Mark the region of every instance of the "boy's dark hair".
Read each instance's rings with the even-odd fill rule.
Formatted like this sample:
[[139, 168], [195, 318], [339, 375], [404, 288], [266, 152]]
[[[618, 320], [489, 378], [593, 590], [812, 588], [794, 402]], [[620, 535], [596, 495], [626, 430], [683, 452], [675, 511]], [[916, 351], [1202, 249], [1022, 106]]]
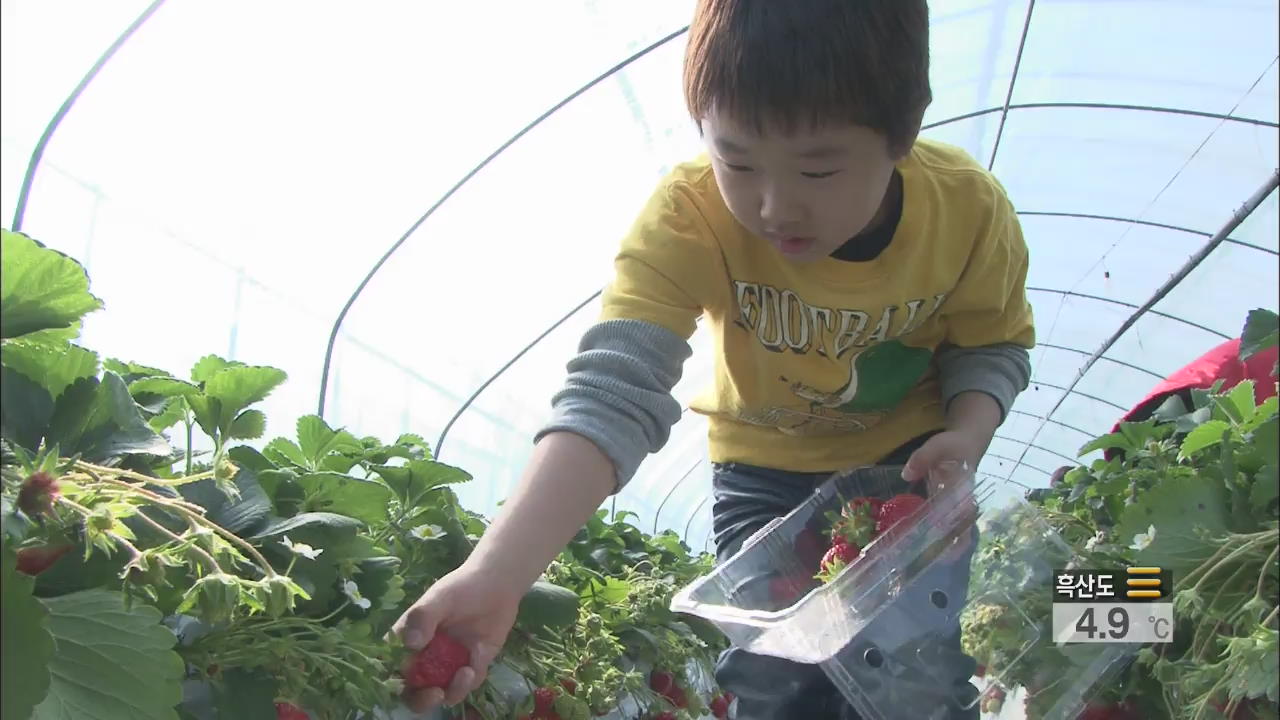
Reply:
[[929, 81], [928, 16], [927, 0], [699, 0], [690, 29], [683, 76], [686, 104], [696, 122], [714, 108], [759, 134], [767, 128], [788, 132], [817, 128], [829, 122], [847, 122], [882, 132], [895, 154], [906, 154], [918, 134], [923, 115], [932, 98]]

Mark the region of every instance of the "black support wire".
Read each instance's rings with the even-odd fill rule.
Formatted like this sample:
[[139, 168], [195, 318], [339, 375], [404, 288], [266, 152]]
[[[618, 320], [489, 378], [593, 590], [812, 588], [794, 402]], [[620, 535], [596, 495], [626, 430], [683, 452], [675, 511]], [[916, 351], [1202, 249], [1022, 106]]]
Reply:
[[[1140, 306], [1130, 303], [1094, 295], [1059, 289], [1027, 286], [1026, 290], [1030, 292], [1038, 292], [1050, 294], [1056, 294], [1066, 297], [1076, 297], [1120, 306], [1137, 310]], [[1150, 310], [1149, 314], [1157, 316], [1192, 327], [1217, 336], [1223, 339], [1231, 339], [1232, 336], [1192, 321], [1155, 310]]]
[[[1149, 312], [1189, 275], [1251, 215], [1280, 184], [1280, 169], [1277, 169], [1232, 215], [1230, 219], [1203, 246], [1140, 307], [1091, 355], [1086, 360], [1069, 386], [1047, 415], [1046, 420], [1038, 426], [1030, 442], [1035, 442], [1045, 426], [1047, 419], [1060, 409], [1068, 396], [1069, 391], [1074, 389], [1092, 367], [1145, 314]], [[1024, 449], [1022, 456], [1010, 472], [1010, 476], [1025, 459], [1028, 449]]]
[[[1017, 211], [1018, 216], [1045, 217], [1052, 217], [1106, 221], [1144, 226], [1174, 231], [1208, 238], [1212, 237], [1212, 233], [1174, 225], [1137, 219], [1085, 213], [1042, 211]], [[1275, 250], [1232, 238], [1226, 238], [1224, 242], [1264, 252], [1273, 255], [1280, 255], [1280, 253]]]
[[107, 63], [136, 32], [163, 4], [165, 0], [154, 0], [116, 39], [101, 55], [64, 101], [46, 126], [31, 154], [17, 199], [14, 217], [11, 228], [13, 232], [21, 232], [27, 203], [37, 170], [44, 152], [53, 134], [75, 103]]
[[655, 511], [654, 516], [654, 528], [652, 534], [656, 534], [658, 521], [663, 508], [674, 493], [692, 474], [703, 462], [705, 458], [699, 457], [693, 464], [671, 487]]
[[[1097, 436], [1098, 433], [1089, 431], [1061, 421], [1044, 416], [1024, 411], [1014, 409], [1009, 411], [1009, 414], [1023, 416], [1046, 423], [1057, 425], [1085, 436], [1091, 439]], [[1031, 444], [1024, 441], [1016, 441], [1027, 445]]]
[[513, 356], [496, 372], [476, 389], [462, 404], [446, 424], [438, 438], [437, 442], [433, 449], [434, 457], [439, 459], [448, 433], [458, 419], [486, 389], [531, 349], [583, 308], [601, 295], [602, 290], [597, 290], [541, 333]]
[[596, 77], [551, 107], [508, 139], [468, 172], [442, 196], [384, 253], [358, 285], [336, 318], [329, 337], [323, 364], [317, 414], [323, 417], [324, 413], [328, 382], [334, 348], [342, 323], [357, 299], [380, 269], [420, 226], [472, 178], [511, 146], [559, 110], [589, 90], [646, 55], [687, 32], [688, 25], [669, 34], [637, 52]]
[[[1076, 390], [1071, 390], [1070, 393], [1106, 405], [1123, 412], [1128, 412], [1129, 408], [1115, 402], [1101, 398], [1091, 394]], [[1067, 391], [1066, 387], [1039, 380], [1033, 379], [1029, 383], [1037, 388], [1042, 387], [1063, 391]]]
[[[1101, 361], [1108, 362], [1134, 370], [1150, 376], [1161, 381], [1165, 380], [1166, 374], [1157, 372], [1137, 365], [1120, 360], [1108, 357], [1101, 357]], [[1087, 351], [1072, 347], [1044, 342], [1037, 342], [1037, 347], [1052, 349], [1070, 352], [1084, 356], [1092, 355], [1091, 351]]]
[[1006, 124], [1015, 87], [1035, 6], [1035, 0], [1029, 0], [1025, 19], [1020, 38], [1014, 66], [1012, 71], [1006, 97], [1001, 115], [988, 166], [988, 171], [993, 168]]
[[1043, 452], [1050, 454], [1074, 464], [1079, 464], [1078, 458], [1072, 458], [1066, 455], [1037, 444], [1030, 444], [1018, 439], [996, 433], [993, 435], [993, 439], [997, 439], [1024, 445], [1029, 445], [1034, 448]]
[[[1280, 123], [1262, 119], [1189, 109], [1157, 106], [1091, 102], [1040, 102], [1036, 103], [1015, 103], [1008, 105], [1007, 110], [1012, 111], [1031, 109], [1096, 109], [1147, 112], [1206, 118], [1273, 128], [1280, 128]], [[935, 121], [922, 126], [922, 130], [928, 130], [963, 121], [1003, 112], [1007, 109], [1003, 106], [995, 106]]]

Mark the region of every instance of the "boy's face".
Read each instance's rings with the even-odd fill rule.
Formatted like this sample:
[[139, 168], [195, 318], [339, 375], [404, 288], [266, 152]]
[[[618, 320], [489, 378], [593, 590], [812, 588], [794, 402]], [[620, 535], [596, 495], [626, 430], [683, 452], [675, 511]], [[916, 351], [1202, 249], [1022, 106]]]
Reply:
[[784, 257], [794, 262], [810, 262], [827, 256], [876, 220], [896, 164], [885, 138], [874, 130], [854, 125], [829, 126], [819, 130], [788, 134], [751, 132], [727, 117], [712, 112], [701, 124], [720, 191], [730, 211], [745, 228], [772, 244]]

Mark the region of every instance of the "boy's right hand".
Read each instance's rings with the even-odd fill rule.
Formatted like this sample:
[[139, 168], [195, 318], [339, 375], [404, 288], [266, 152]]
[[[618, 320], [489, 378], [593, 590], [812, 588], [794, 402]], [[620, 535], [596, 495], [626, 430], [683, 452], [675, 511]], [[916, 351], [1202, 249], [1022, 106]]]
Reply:
[[[441, 704], [456, 705], [484, 681], [489, 667], [504, 644], [513, 625], [523, 593], [504, 583], [492, 573], [483, 574], [465, 564], [461, 567], [437, 581], [398, 619], [393, 628], [408, 648], [415, 653], [426, 645], [438, 630], [446, 632], [469, 649], [471, 663], [457, 672], [451, 686], [446, 689], [405, 689], [404, 703], [416, 713], [424, 713]], [[413, 661], [411, 655], [405, 663]]]

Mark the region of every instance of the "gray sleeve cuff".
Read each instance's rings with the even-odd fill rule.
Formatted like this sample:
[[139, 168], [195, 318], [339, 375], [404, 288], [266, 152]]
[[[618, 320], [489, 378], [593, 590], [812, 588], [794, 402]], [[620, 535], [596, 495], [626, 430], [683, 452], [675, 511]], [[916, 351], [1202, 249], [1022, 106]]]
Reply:
[[937, 357], [944, 408], [949, 407], [954, 398], [964, 392], [982, 392], [993, 398], [1000, 407], [1002, 421], [1007, 415], [1018, 395], [1028, 387], [1031, 370], [1029, 352], [1022, 346], [1008, 343], [969, 348], [948, 346], [939, 351]]
[[680, 418], [681, 408], [670, 392], [680, 378], [684, 361], [693, 353], [688, 342], [675, 333], [659, 325], [639, 320], [611, 320], [596, 325], [586, 332], [579, 346], [579, 354], [568, 363], [568, 376], [565, 386], [552, 398], [553, 418], [535, 435], [535, 443], [548, 433], [563, 431], [575, 433], [593, 442], [614, 464], [617, 480], [616, 493], [628, 482], [648, 454], [660, 450], [668, 440], [670, 429]]

